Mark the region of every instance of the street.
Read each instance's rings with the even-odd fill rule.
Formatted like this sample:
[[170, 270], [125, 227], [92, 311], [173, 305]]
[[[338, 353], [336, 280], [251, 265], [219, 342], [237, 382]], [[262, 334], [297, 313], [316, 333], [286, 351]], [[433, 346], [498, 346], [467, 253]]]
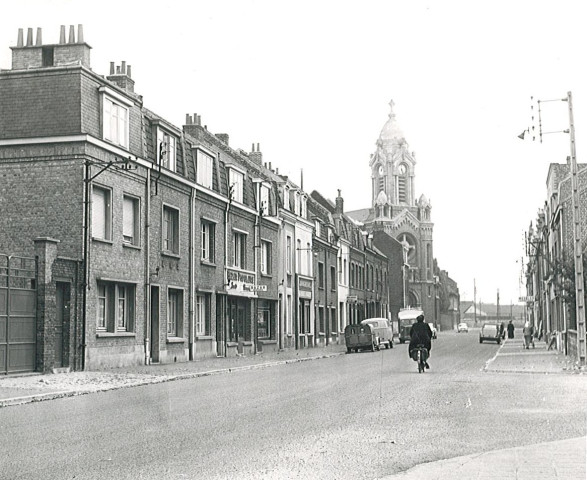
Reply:
[[479, 344], [477, 330], [467, 333], [441, 332], [433, 344], [429, 372], [418, 374], [415, 362], [408, 358], [406, 344], [376, 352], [355, 353], [312, 361], [112, 391], [0, 409], [1, 479], [93, 479], [260, 478], [375, 479], [403, 471], [420, 464], [468, 454], [585, 436], [587, 384], [584, 376], [564, 375], [486, 373], [482, 369], [501, 347], [494, 344]]

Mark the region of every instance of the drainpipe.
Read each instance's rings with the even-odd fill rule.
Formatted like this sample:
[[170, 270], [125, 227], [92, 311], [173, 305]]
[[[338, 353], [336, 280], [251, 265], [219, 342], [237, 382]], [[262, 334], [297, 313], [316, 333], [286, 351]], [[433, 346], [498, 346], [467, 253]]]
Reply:
[[89, 272], [89, 262], [90, 258], [89, 251], [89, 232], [90, 210], [90, 200], [91, 182], [90, 177], [91, 169], [90, 162], [86, 159], [84, 174], [84, 185], [85, 189], [84, 194], [85, 198], [84, 203], [84, 231], [83, 264], [83, 268], [84, 272], [82, 285], [83, 289], [82, 304], [82, 337], [80, 347], [81, 345], [81, 371], [85, 370], [86, 336], [87, 304], [87, 295]]
[[195, 225], [195, 196], [196, 190], [192, 187], [190, 198], [190, 231], [189, 254], [190, 283], [189, 288], [190, 301], [189, 302], [189, 352], [189, 360], [194, 360], [195, 332], [194, 304], [195, 298], [194, 292], [195, 286], [195, 260], [194, 247]]
[[151, 178], [151, 172], [150, 168], [147, 168], [146, 176], [145, 205], [145, 288], [145, 331], [144, 335], [145, 361], [145, 365], [149, 365], [151, 361], [150, 348], [151, 313], [150, 306], [151, 300], [150, 296], [151, 290], [150, 267], [150, 206], [151, 188], [150, 184]]
[[[224, 218], [224, 268], [225, 272], [224, 279], [224, 287], [226, 291], [227, 281], [226, 268], [228, 264], [228, 226], [229, 212], [232, 199], [232, 194], [230, 190], [230, 186], [227, 181], [228, 200], [226, 206]], [[227, 309], [228, 305], [227, 298], [228, 294], [225, 294], [223, 303], [224, 305], [224, 317], [222, 323], [223, 356], [227, 357], [227, 336], [226, 325], [228, 312]], [[218, 153], [218, 159], [220, 156]]]

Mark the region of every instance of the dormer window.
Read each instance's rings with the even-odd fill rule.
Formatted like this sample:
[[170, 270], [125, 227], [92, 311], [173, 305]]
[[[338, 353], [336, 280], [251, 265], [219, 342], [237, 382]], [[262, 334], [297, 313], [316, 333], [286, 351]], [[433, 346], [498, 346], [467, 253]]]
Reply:
[[213, 172], [214, 158], [206, 153], [198, 149], [196, 155], [197, 170], [196, 175], [196, 180], [198, 184], [210, 189], [212, 189], [213, 185]]
[[304, 219], [307, 215], [307, 199], [306, 197], [302, 195], [301, 198], [301, 215]]
[[284, 207], [286, 210], [290, 210], [289, 195], [289, 190], [290, 190], [288, 186], [284, 186], [284, 200], [283, 198]]
[[172, 171], [176, 171], [176, 148], [177, 142], [176, 138], [160, 128], [157, 129], [157, 159], [160, 165], [165, 168]]
[[128, 149], [129, 115], [129, 111], [127, 106], [113, 98], [104, 95], [104, 106], [102, 127], [104, 139], [115, 144]]
[[243, 198], [244, 174], [241, 172], [233, 168], [229, 168], [229, 184], [231, 191], [231, 196], [232, 200], [240, 203], [244, 203]]
[[321, 226], [320, 221], [316, 219], [315, 222], [315, 226], [316, 236], [319, 237], [321, 236]]
[[269, 195], [270, 189], [266, 184], [261, 184], [260, 188], [260, 192], [258, 209], [262, 212], [263, 216], [269, 215]]
[[296, 215], [300, 215], [301, 213], [299, 205], [300, 205], [300, 196], [298, 191], [295, 191], [294, 194], [294, 212]]

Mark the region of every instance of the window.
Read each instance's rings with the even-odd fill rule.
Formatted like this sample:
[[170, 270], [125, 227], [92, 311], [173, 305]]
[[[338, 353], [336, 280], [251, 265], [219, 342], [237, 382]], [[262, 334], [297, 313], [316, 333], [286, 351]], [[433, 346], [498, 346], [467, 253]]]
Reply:
[[312, 250], [309, 242], [306, 245], [306, 256], [307, 270], [306, 274], [310, 276], [312, 271], [311, 264]]
[[139, 245], [139, 233], [140, 235], [139, 222], [140, 213], [139, 204], [139, 198], [124, 195], [123, 200], [123, 242], [132, 245]]
[[325, 324], [324, 311], [324, 307], [320, 306], [318, 308], [319, 328], [319, 333], [324, 333], [325, 331]]
[[294, 213], [297, 215], [301, 215], [300, 204], [300, 195], [298, 191], [295, 191], [294, 194]]
[[212, 189], [213, 185], [213, 157], [197, 149], [197, 183], [207, 188]]
[[92, 237], [95, 238], [105, 240], [111, 240], [111, 226], [112, 222], [111, 197], [111, 190], [100, 187], [93, 186], [92, 191]]
[[333, 333], [337, 332], [338, 323], [337, 316], [336, 308], [332, 307], [334, 308], [330, 308], [330, 312], [331, 330], [330, 328], [331, 333]]
[[266, 185], [261, 185], [260, 188], [260, 200], [259, 211], [262, 212], [262, 215], [265, 216], [269, 215], [269, 191], [270, 193], [269, 187], [265, 186]]
[[261, 241], [261, 273], [266, 274], [271, 274], [271, 243], [266, 241]]
[[136, 290], [135, 285], [131, 284], [111, 282], [99, 281], [97, 287], [98, 306], [97, 311], [97, 331], [113, 333], [120, 332], [130, 332], [134, 331], [135, 317], [135, 294]]
[[257, 325], [257, 337], [260, 339], [270, 339], [272, 334], [272, 320], [271, 309], [269, 305], [265, 302], [263, 302], [263, 305], [260, 305], [258, 310]]
[[284, 207], [286, 210], [290, 210], [289, 193], [289, 187], [285, 186], [284, 189], [284, 200], [283, 198]]
[[201, 259], [210, 263], [214, 263], [215, 259], [215, 224], [208, 221], [202, 220], [201, 225]]
[[163, 206], [163, 251], [169, 253], [179, 255], [179, 211], [169, 206]]
[[183, 291], [178, 289], [168, 288], [167, 329], [167, 337], [182, 337], [183, 317]]
[[345, 258], [343, 261], [343, 273], [344, 271], [343, 284], [346, 285], [347, 285], [347, 261]]
[[336, 291], [336, 285], [337, 287], [336, 278], [336, 267], [332, 266], [330, 268], [330, 286], [332, 291]]
[[287, 273], [291, 273], [292, 271], [292, 238], [288, 235], [286, 240], [287, 256], [286, 260], [287, 264]]
[[107, 97], [104, 97], [103, 135], [105, 139], [123, 147], [128, 148], [129, 144], [129, 112], [128, 108], [118, 103]]
[[160, 165], [165, 168], [174, 171], [176, 170], [176, 144], [177, 142], [175, 137], [160, 129], [157, 132], [158, 160]]
[[307, 215], [307, 200], [305, 196], [302, 196], [301, 199], [301, 215], [304, 219]]
[[243, 191], [244, 175], [236, 170], [230, 169], [229, 172], [229, 184], [232, 189], [232, 199], [238, 202], [243, 203]]
[[246, 234], [238, 232], [233, 232], [233, 266], [243, 269], [247, 268], [246, 267]]
[[338, 257], [338, 282], [341, 283], [342, 283], [342, 257]]
[[315, 235], [318, 237], [322, 236], [321, 235], [321, 225], [319, 221], [320, 220], [315, 220]]
[[195, 327], [197, 336], [205, 336], [210, 334], [210, 294], [197, 294], [195, 298]]
[[323, 289], [324, 287], [324, 265], [322, 262], [318, 262], [318, 284], [319, 288]]

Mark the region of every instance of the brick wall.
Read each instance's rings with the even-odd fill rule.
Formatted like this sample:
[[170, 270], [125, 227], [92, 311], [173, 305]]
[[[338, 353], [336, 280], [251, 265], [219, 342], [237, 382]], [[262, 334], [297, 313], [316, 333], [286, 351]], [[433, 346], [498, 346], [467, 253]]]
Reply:
[[0, 139], [79, 134], [81, 130], [80, 113], [81, 98], [80, 79], [81, 67], [65, 69], [16, 73], [4, 72], [0, 77]]

